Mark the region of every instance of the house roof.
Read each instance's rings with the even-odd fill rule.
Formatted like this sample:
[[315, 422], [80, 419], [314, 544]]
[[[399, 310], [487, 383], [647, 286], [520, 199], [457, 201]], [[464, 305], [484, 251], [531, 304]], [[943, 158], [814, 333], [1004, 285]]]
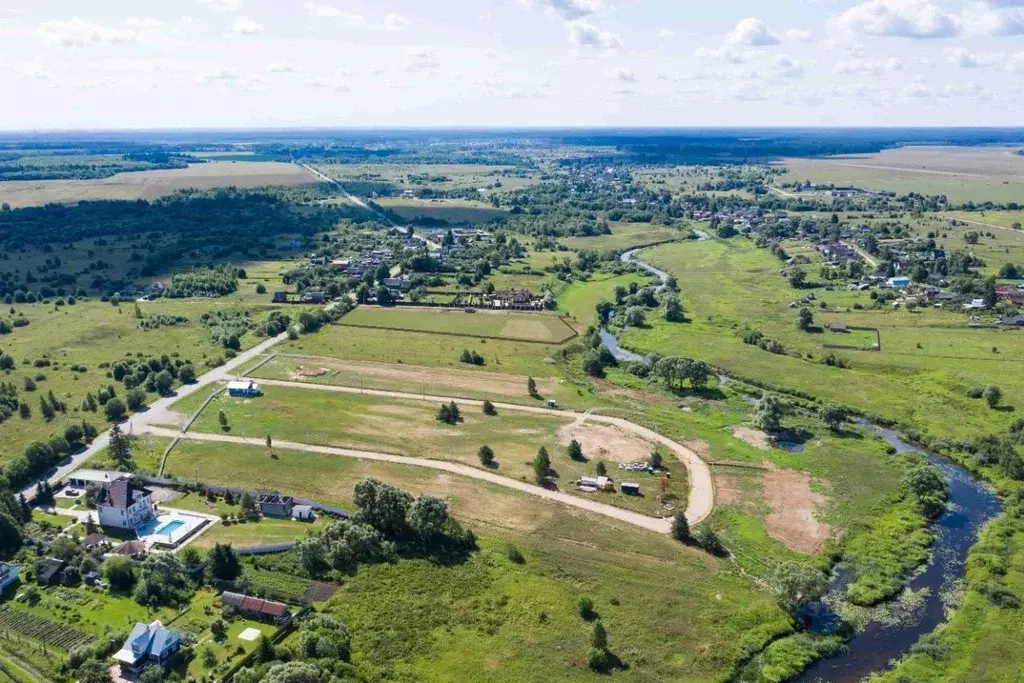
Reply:
[[38, 580], [44, 583], [48, 583], [54, 576], [62, 570], [65, 565], [65, 561], [55, 558], [50, 558], [38, 575]]
[[89, 546], [93, 546], [98, 545], [106, 541], [107, 539], [103, 534], [99, 533], [93, 533], [87, 535], [83, 540], [84, 545]]
[[287, 504], [292, 502], [293, 500], [292, 496], [285, 495], [274, 491], [263, 491], [256, 494], [255, 501], [258, 504]]
[[144, 487], [133, 484], [130, 479], [120, 479], [104, 486], [96, 497], [96, 506], [100, 506], [127, 509], [142, 499], [151, 495], [150, 491]]
[[235, 380], [228, 383], [228, 390], [258, 390], [259, 386], [256, 382], [250, 380], [244, 381]]
[[227, 605], [235, 607], [241, 607], [246, 596], [236, 593], [225, 591], [221, 596], [221, 601], [222, 605]]
[[68, 479], [83, 480], [81, 481], [105, 483], [129, 477], [126, 473], [93, 469], [80, 469], [68, 475]]
[[112, 549], [113, 553], [121, 555], [130, 556], [145, 554], [146, 550], [146, 544], [142, 541], [132, 540], [124, 542]]
[[287, 605], [283, 603], [263, 599], [257, 597], [244, 595], [236, 593], [224, 592], [221, 597], [221, 601], [223, 605], [231, 605], [245, 612], [256, 613], [277, 618], [285, 615], [289, 609]]
[[181, 638], [178, 633], [164, 627], [160, 621], [156, 620], [149, 624], [138, 622], [133, 628], [121, 649], [114, 655], [117, 660], [132, 664], [149, 655], [159, 656], [180, 642]]

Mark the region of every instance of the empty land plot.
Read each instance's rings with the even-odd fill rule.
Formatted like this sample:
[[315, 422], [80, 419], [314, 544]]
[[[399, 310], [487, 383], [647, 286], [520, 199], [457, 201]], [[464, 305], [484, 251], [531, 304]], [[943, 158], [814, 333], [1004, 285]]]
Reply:
[[354, 326], [461, 336], [559, 344], [575, 336], [575, 331], [557, 316], [543, 313], [497, 312], [479, 311], [468, 313], [461, 309], [442, 309], [378, 308], [362, 306], [348, 314], [338, 324], [342, 326]]
[[387, 198], [375, 199], [377, 204], [396, 213], [402, 218], [413, 223], [423, 221], [446, 221], [451, 224], [464, 225], [482, 223], [506, 217], [509, 213], [503, 209], [498, 209], [484, 202], [471, 200], [445, 199]]
[[1020, 200], [1024, 193], [1024, 157], [1014, 153], [1017, 149], [1000, 147], [921, 147], [893, 149], [867, 155], [844, 155], [820, 159], [786, 159], [782, 162], [789, 170], [789, 179], [894, 192], [899, 195], [916, 192], [928, 195], [945, 195], [953, 203], [992, 201], [1002, 203]]
[[295, 185], [312, 184], [315, 180], [302, 167], [282, 162], [244, 162], [217, 161], [190, 165], [188, 168], [120, 173], [108, 178], [89, 180], [12, 181], [0, 183], [0, 201], [9, 203], [14, 208], [52, 203], [73, 203], [85, 200], [118, 200], [155, 199], [185, 188], [206, 189], [229, 186], [249, 188], [270, 185]]
[[597, 235], [589, 237], [576, 237], [562, 238], [558, 241], [565, 247], [572, 250], [584, 249], [602, 251], [621, 251], [636, 246], [648, 245], [660, 242], [679, 239], [686, 239], [689, 235], [689, 230], [647, 223], [613, 223], [609, 224], [612, 232], [610, 235]]
[[386, 328], [331, 325], [314, 335], [303, 335], [297, 340], [286, 340], [274, 348], [280, 353], [293, 353], [378, 362], [468, 369], [467, 365], [458, 360], [463, 349], [475, 350], [484, 356], [487, 370], [541, 377], [557, 375], [557, 370], [549, 361], [559, 346], [519, 341], [465, 337], [448, 337], [426, 332], [398, 332]]
[[499, 188], [510, 189], [527, 186], [539, 182], [532, 174], [519, 172], [512, 166], [465, 164], [317, 164], [317, 168], [326, 175], [339, 181], [382, 182], [393, 183], [397, 189], [414, 191], [420, 188], [441, 189], [477, 189], [500, 183]]
[[[467, 398], [496, 400], [536, 404], [537, 400], [529, 395], [527, 389], [528, 376], [467, 369], [443, 369], [424, 366], [346, 360], [324, 357], [299, 357], [277, 356], [253, 373], [254, 377], [394, 391], [419, 392], [436, 395], [449, 395]], [[538, 393], [543, 396], [560, 396], [563, 392], [561, 382], [554, 378], [536, 378]]]

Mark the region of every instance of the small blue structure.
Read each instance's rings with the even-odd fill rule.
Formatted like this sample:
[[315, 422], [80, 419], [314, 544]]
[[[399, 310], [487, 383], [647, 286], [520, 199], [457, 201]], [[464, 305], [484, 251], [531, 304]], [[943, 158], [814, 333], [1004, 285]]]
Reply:
[[0, 562], [0, 593], [17, 580], [19, 576], [19, 569], [16, 565], [11, 565], [5, 562]]
[[243, 381], [231, 381], [228, 385], [228, 392], [231, 397], [249, 397], [258, 396], [262, 393], [258, 384], [251, 380], [245, 380]]
[[621, 493], [629, 495], [640, 495], [640, 486], [638, 483], [624, 482], [621, 485]]
[[910, 283], [910, 279], [905, 276], [896, 276], [888, 279], [888, 283], [890, 287], [897, 288], [909, 287]]

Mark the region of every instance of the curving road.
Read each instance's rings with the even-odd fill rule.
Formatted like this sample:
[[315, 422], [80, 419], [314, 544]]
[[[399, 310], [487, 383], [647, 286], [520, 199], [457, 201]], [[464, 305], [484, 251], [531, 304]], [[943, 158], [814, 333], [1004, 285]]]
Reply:
[[[712, 513], [714, 501], [714, 487], [710, 468], [695, 452], [652, 430], [621, 418], [586, 413], [585, 420], [617, 427], [663, 446], [673, 452], [686, 468], [690, 485], [686, 517], [691, 526], [697, 525]], [[450, 466], [460, 467], [458, 473], [510, 487], [561, 502], [605, 514], [607, 510], [626, 512], [614, 506], [596, 503], [568, 494], [548, 490], [466, 465], [408, 457], [378, 454], [391, 461], [455, 471]], [[332, 385], [314, 384], [282, 380], [259, 379], [261, 385], [288, 387], [316, 391], [356, 394], [438, 403], [454, 402], [459, 405], [480, 408], [484, 403], [480, 400]], [[498, 409], [566, 418], [581, 415], [570, 411], [507, 403], [493, 402]], [[669, 520], [650, 517], [636, 513], [628, 513], [629, 518], [613, 515], [617, 518], [650, 529], [667, 533], [670, 525]], [[359, 457], [363, 451], [331, 448], [328, 452]], [[198, 435], [207, 440], [218, 440], [221, 435]], [[257, 439], [243, 440], [247, 443], [264, 443]], [[182, 438], [193, 438], [195, 434], [185, 433]], [[285, 442], [274, 441], [283, 448]], [[313, 449], [323, 448], [318, 446], [309, 446]]]

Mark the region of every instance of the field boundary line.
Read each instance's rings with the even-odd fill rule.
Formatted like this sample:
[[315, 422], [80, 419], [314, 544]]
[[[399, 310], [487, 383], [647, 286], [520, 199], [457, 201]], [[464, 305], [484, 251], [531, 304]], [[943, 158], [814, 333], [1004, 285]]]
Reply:
[[579, 336], [579, 333], [570, 326], [563, 319], [559, 318], [571, 334], [559, 340], [553, 341], [546, 341], [514, 337], [474, 334], [416, 329], [393, 326], [383, 326], [341, 322], [335, 324], [340, 327], [350, 327], [363, 329], [397, 331], [402, 332], [429, 334], [444, 336], [461, 337], [502, 341], [507, 341], [536, 344], [551, 346], [556, 346], [564, 344]]
[[171, 452], [180, 440], [181, 436], [193, 425], [203, 411], [215, 397], [224, 391], [224, 387], [220, 387], [215, 390], [204, 400], [200, 406], [189, 418], [182, 427], [178, 436], [171, 441], [165, 449], [163, 454], [158, 472], [158, 476], [163, 476], [165, 470], [166, 462]]

